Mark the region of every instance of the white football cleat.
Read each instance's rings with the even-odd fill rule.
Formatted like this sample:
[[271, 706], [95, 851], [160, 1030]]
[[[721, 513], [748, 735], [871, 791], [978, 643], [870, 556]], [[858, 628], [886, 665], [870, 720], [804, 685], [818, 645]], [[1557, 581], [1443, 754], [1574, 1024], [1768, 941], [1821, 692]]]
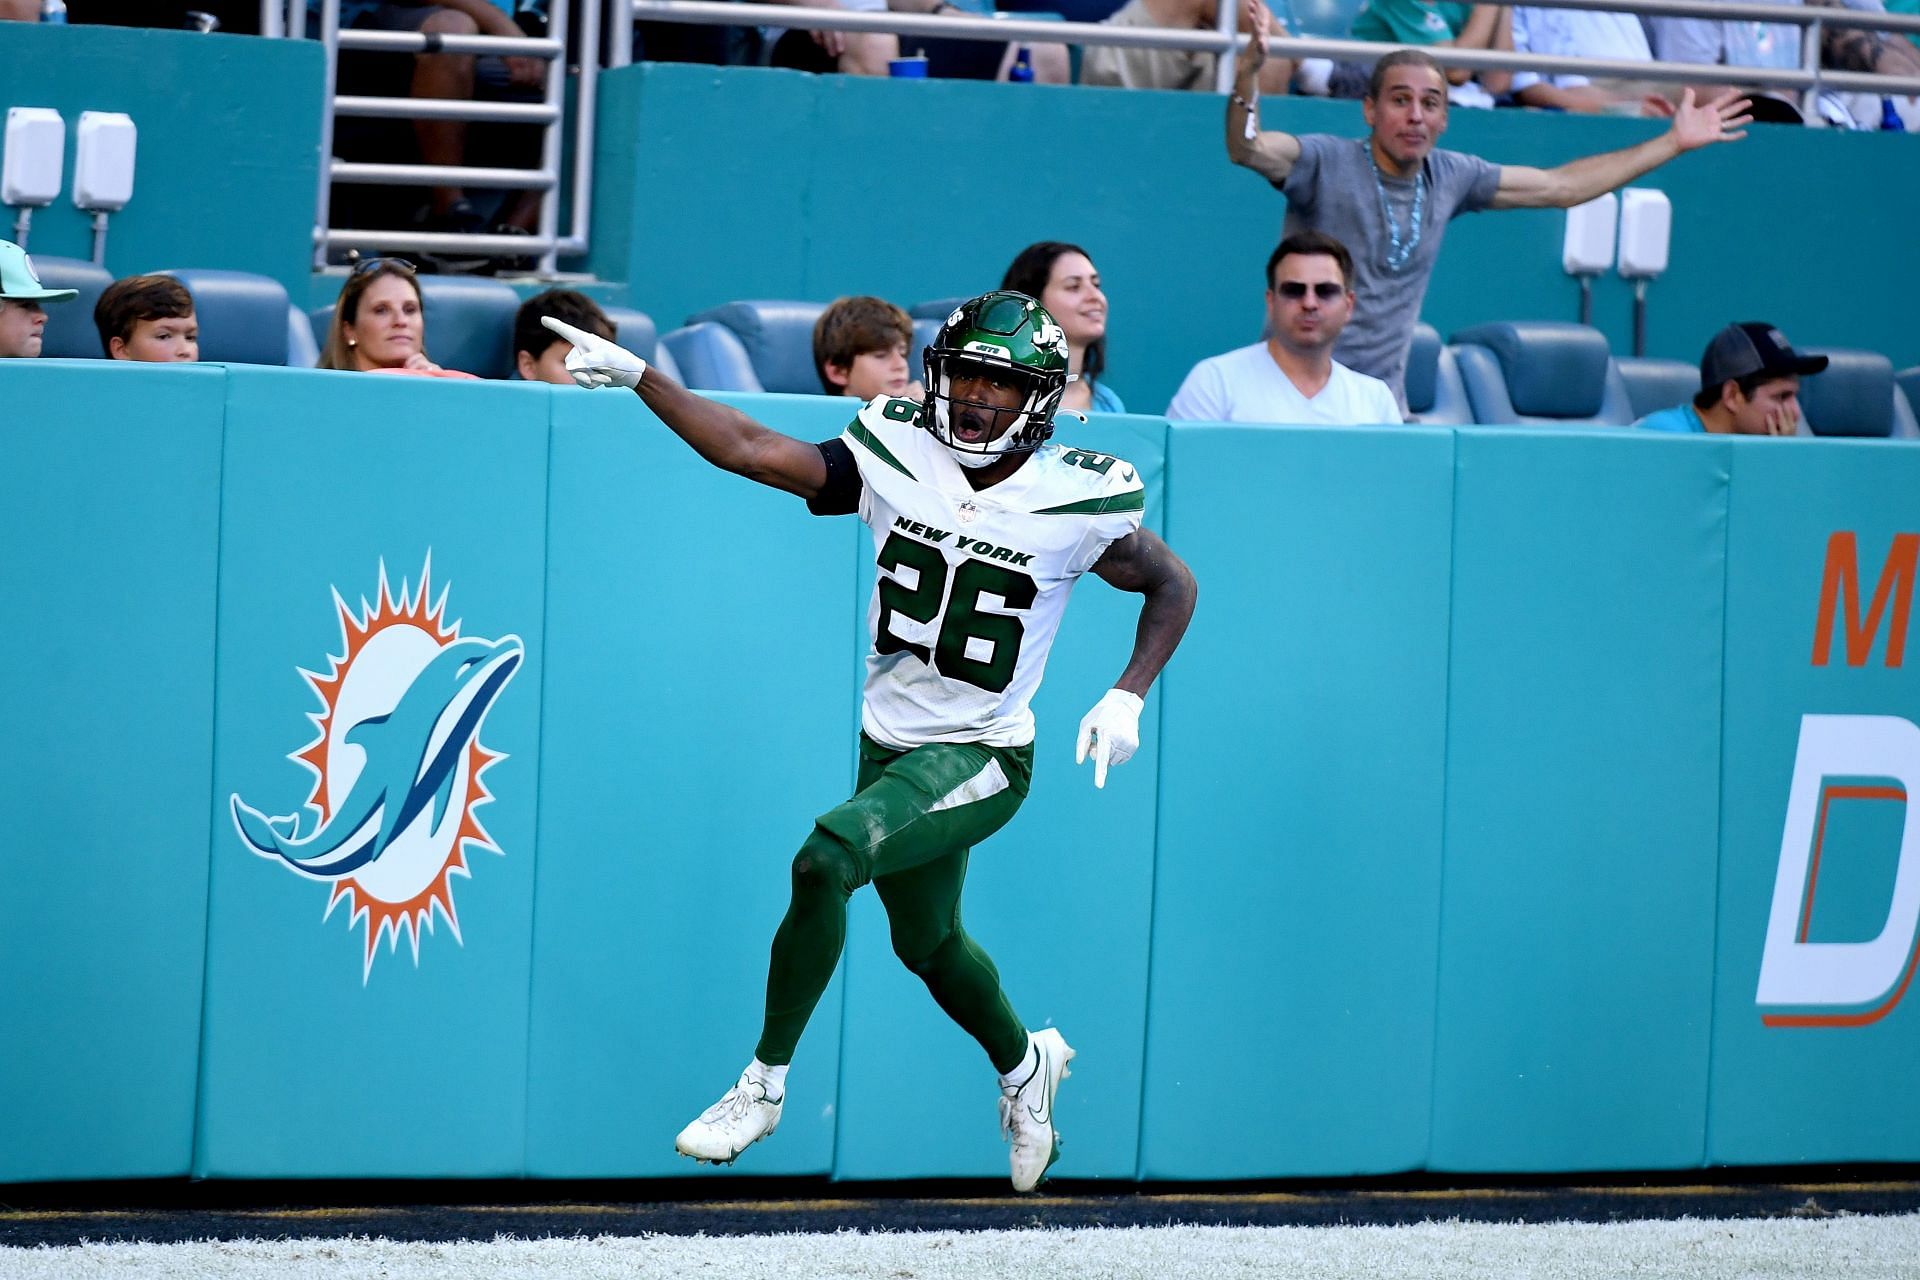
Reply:
[[1059, 1155], [1059, 1139], [1053, 1122], [1054, 1101], [1060, 1082], [1070, 1074], [1066, 1063], [1076, 1055], [1056, 1029], [1047, 1028], [1031, 1035], [1034, 1060], [1030, 1074], [1019, 1084], [1003, 1085], [1000, 1103], [1002, 1138], [1011, 1143], [1010, 1162], [1012, 1185], [1016, 1191], [1027, 1192], [1036, 1188]]
[[729, 1164], [754, 1143], [772, 1134], [778, 1126], [784, 1102], [784, 1094], [778, 1099], [768, 1098], [765, 1082], [744, 1072], [737, 1084], [679, 1133], [674, 1144], [678, 1152], [701, 1162]]

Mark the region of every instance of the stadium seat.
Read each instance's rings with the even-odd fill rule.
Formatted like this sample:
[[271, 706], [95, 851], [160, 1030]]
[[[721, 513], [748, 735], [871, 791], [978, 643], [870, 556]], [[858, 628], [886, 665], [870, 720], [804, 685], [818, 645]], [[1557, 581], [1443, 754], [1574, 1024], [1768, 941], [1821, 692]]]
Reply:
[[46, 357], [81, 358], [105, 358], [94, 320], [94, 310], [101, 295], [115, 278], [105, 269], [87, 260], [48, 256], [31, 254], [32, 266], [45, 287], [52, 289], [78, 289], [78, 296], [72, 300], [46, 305], [47, 323], [44, 330], [42, 355]]
[[822, 394], [822, 387], [812, 354], [812, 328], [825, 307], [824, 303], [770, 300], [736, 301], [690, 316], [688, 326], [712, 322], [729, 330], [746, 352], [759, 388], [770, 392]]
[[165, 269], [158, 273], [174, 277], [192, 293], [199, 332], [199, 353], [201, 361], [275, 365], [289, 364], [289, 299], [284, 286], [271, 277], [240, 271], [189, 268]]
[[289, 367], [312, 368], [318, 364], [319, 347], [310, 318], [295, 305], [290, 302], [287, 311], [286, 362]]
[[1413, 422], [1443, 425], [1466, 425], [1474, 422], [1473, 412], [1454, 353], [1442, 345], [1439, 335], [1430, 325], [1416, 324], [1405, 380], [1407, 403]]
[[513, 372], [512, 329], [520, 298], [509, 285], [487, 278], [430, 275], [419, 277], [423, 296], [428, 354], [438, 365], [488, 378], [507, 378]]
[[603, 311], [616, 327], [615, 341], [621, 346], [648, 361], [654, 361], [658, 344], [657, 326], [650, 316], [638, 310], [620, 307], [602, 307]]
[[925, 301], [908, 309], [909, 317], [915, 320], [929, 319], [935, 321], [935, 328], [969, 298], [956, 296]]
[[1886, 438], [1893, 434], [1895, 422], [1895, 386], [1891, 361], [1881, 353], [1862, 350], [1812, 347], [1806, 353], [1829, 357], [1827, 370], [1801, 379], [1799, 396], [1809, 428], [1818, 436]]
[[659, 337], [659, 347], [670, 355], [681, 374], [680, 380], [688, 387], [705, 391], [759, 392], [764, 390], [745, 348], [732, 330], [716, 322], [702, 322], [684, 326]]
[[1902, 440], [1920, 440], [1920, 415], [1916, 415], [1910, 398], [1902, 387], [1896, 384], [1893, 399], [1893, 420], [1890, 438]]
[[1625, 387], [1602, 333], [1588, 326], [1566, 322], [1522, 321], [1479, 325], [1454, 334], [1451, 340], [1477, 423], [1491, 425], [1626, 426], [1635, 421]]
[[1623, 357], [1615, 361], [1627, 392], [1635, 421], [1654, 412], [1688, 403], [1700, 389], [1700, 367], [1679, 360], [1645, 357]]
[[[1896, 387], [1905, 394], [1910, 418], [1920, 424], [1920, 366], [1915, 366], [1895, 373]], [[1920, 437], [1920, 428], [1916, 428], [1916, 435]], [[1900, 434], [1896, 427], [1896, 435]]]

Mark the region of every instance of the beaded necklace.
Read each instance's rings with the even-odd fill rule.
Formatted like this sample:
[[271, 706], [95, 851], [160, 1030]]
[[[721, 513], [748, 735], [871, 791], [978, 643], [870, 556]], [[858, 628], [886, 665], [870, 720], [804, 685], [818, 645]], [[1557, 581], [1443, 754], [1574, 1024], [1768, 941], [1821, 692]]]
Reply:
[[1403, 270], [1421, 240], [1424, 228], [1423, 219], [1425, 186], [1424, 165], [1416, 175], [1408, 238], [1403, 246], [1401, 232], [1394, 220], [1381, 173], [1370, 140], [1364, 144], [1372, 171], [1384, 221], [1389, 232], [1390, 242], [1386, 263], [1388, 270], [1396, 272]]

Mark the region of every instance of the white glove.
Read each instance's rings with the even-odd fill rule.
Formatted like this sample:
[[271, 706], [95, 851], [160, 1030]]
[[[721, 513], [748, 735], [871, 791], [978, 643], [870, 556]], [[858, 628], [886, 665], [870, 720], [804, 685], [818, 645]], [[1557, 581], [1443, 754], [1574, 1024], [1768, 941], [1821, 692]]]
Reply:
[[1076, 749], [1076, 765], [1084, 763], [1091, 749], [1095, 765], [1095, 786], [1103, 789], [1109, 765], [1117, 767], [1131, 758], [1139, 746], [1139, 719], [1144, 701], [1133, 693], [1116, 688], [1108, 691], [1081, 721]]
[[614, 343], [579, 329], [552, 316], [542, 316], [541, 321], [544, 326], [571, 344], [573, 348], [565, 358], [565, 367], [578, 385], [588, 389], [610, 386], [632, 389], [637, 387], [648, 365], [644, 360]]

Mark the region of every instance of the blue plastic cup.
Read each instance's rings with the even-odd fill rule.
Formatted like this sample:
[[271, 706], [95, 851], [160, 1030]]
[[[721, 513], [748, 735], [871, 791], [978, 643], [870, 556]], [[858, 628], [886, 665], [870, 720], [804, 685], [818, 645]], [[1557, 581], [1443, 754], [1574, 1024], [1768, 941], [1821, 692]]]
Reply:
[[924, 55], [918, 56], [897, 58], [890, 61], [889, 70], [891, 76], [897, 78], [928, 78], [928, 60]]

